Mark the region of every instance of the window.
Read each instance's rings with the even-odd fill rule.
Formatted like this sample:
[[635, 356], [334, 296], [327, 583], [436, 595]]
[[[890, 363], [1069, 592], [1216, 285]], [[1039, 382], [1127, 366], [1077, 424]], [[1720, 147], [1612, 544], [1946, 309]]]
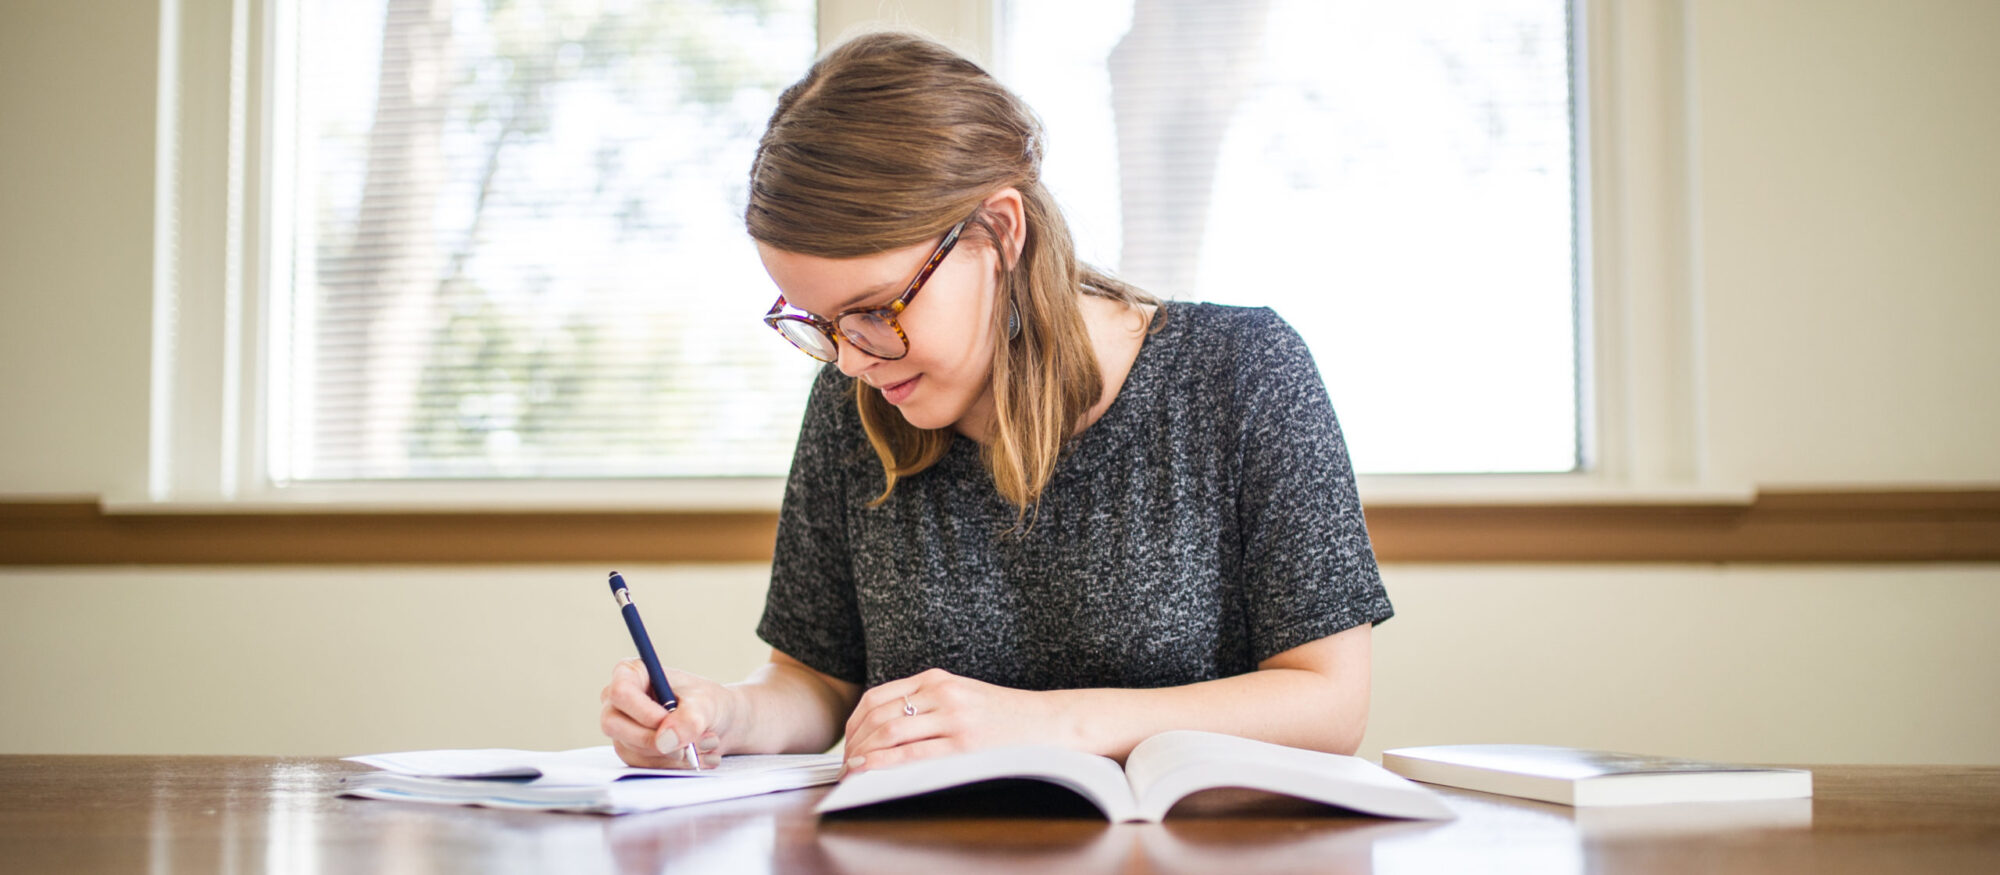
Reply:
[[276, 264], [270, 291], [269, 474], [276, 484], [424, 478], [538, 478], [783, 475], [814, 364], [772, 337], [757, 319], [769, 302], [751, 291], [770, 286], [742, 224], [747, 174], [756, 142], [781, 89], [802, 75], [817, 49], [810, 0], [650, 0], [618, 3], [547, 0], [493, 2], [295, 0], [296, 52], [276, 58], [297, 76], [275, 99], [295, 108], [291, 196], [273, 204], [291, 262]]
[[1165, 296], [1274, 307], [1306, 336], [1328, 385], [1357, 469], [1364, 473], [1568, 472], [1579, 468], [1578, 286], [1570, 9], [1563, 0], [1448, 2], [1121, 0], [1007, 0], [997, 70], [1043, 117], [1050, 137], [1045, 177], [1069, 217], [1083, 256]]
[[[333, 3], [329, 0], [179, 0], [163, 6], [153, 408], [145, 491], [107, 495], [107, 506], [327, 503], [357, 507], [775, 507], [813, 362], [759, 332], [767, 281], [740, 226], [749, 151], [778, 92], [815, 56], [815, 21], [832, 39], [884, 13], [872, 0], [742, 0]], [[1160, 264], [1161, 238], [1140, 223], [1186, 205], [1122, 200], [1108, 55], [1138, 16], [1181, 8], [1158, 0], [1071, 4], [1002, 0], [990, 22], [947, 0], [903, 0], [899, 20], [936, 31], [986, 63], [1041, 110], [1051, 134], [1048, 176], [1088, 258], [1175, 296], [1276, 306], [1312, 342], [1361, 472], [1485, 472], [1469, 477], [1363, 477], [1370, 499], [1677, 490], [1699, 481], [1699, 429], [1683, 21], [1674, 10], [1532, 0], [1445, 5], [1271, 1], [1256, 20], [1242, 3], [1186, 29], [1256, 45], [1214, 139], [1192, 258]], [[330, 299], [321, 280], [355, 286], [371, 264], [356, 247], [370, 215], [412, 222], [419, 213], [367, 207], [367, 165], [388, 9], [442, 9], [452, 29], [449, 78], [397, 74], [454, 89], [432, 116], [394, 115], [395, 125], [431, 125], [436, 144], [402, 187], [432, 192], [427, 274], [380, 251], [373, 267], [402, 271], [376, 301]], [[394, 427], [353, 425], [366, 368], [394, 370], [404, 399]], [[1210, 64], [1154, 31], [1155, 59]], [[1157, 188], [1192, 192], [1202, 173], [1154, 173]], [[351, 65], [343, 73], [324, 63], [343, 44]], [[504, 99], [510, 90], [534, 97], [534, 114]], [[344, 97], [309, 106], [309, 85]], [[393, 300], [411, 317], [376, 317]]]

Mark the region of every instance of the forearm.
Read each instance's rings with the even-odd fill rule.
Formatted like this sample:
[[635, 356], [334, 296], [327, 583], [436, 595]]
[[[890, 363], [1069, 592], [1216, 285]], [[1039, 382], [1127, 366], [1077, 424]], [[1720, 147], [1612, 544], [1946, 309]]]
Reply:
[[1365, 680], [1358, 683], [1305, 669], [1272, 668], [1189, 685], [1154, 689], [1082, 689], [1051, 692], [1059, 699], [1062, 727], [1075, 747], [1123, 761], [1132, 748], [1149, 736], [1172, 729], [1198, 729], [1304, 748], [1351, 755], [1359, 745], [1368, 719], [1368, 692]]
[[741, 682], [724, 685], [735, 694], [735, 715], [730, 728], [730, 753], [819, 753], [828, 750], [840, 738], [847, 715], [847, 707], [838, 694], [805, 671], [785, 664], [767, 663]]

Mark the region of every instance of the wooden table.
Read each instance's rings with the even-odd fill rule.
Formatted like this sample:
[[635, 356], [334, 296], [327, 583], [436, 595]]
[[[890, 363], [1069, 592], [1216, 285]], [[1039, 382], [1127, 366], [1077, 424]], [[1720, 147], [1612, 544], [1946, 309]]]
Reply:
[[1779, 802], [1583, 810], [1442, 788], [1460, 819], [1441, 823], [1389, 821], [1242, 791], [1214, 791], [1188, 799], [1163, 825], [1112, 824], [1060, 804], [931, 810], [823, 821], [809, 810], [825, 787], [625, 817], [504, 811], [336, 797], [339, 777], [365, 768], [328, 758], [0, 756], [0, 871], [9, 872], [693, 872], [1210, 872], [1299, 871], [1326, 872], [2000, 872], [2000, 766], [1813, 766], [1817, 798]]

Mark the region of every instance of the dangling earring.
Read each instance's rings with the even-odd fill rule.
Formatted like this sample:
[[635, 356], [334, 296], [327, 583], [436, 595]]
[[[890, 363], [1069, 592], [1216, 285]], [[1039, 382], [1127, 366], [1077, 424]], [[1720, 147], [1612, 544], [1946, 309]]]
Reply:
[[1010, 312], [1008, 326], [1008, 336], [1010, 340], [1017, 338], [1020, 332], [1020, 323], [1018, 310], [1018, 306], [1010, 304]]

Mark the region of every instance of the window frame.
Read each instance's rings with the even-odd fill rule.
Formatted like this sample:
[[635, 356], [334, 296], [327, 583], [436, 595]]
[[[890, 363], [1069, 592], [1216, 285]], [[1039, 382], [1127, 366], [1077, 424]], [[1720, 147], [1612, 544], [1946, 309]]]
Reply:
[[[291, 0], [162, 0], [155, 203], [154, 340], [147, 468], [143, 492], [103, 496], [107, 511], [294, 510], [773, 510], [782, 498], [784, 478], [625, 478], [577, 480], [475, 480], [273, 484], [267, 476], [266, 423], [285, 412], [264, 406], [273, 366], [266, 330], [284, 300], [273, 294], [289, 236], [272, 204], [284, 203], [290, 170], [270, 163], [288, 157], [289, 110], [269, 98], [287, 85], [274, 60], [287, 55]], [[1749, 503], [1751, 486], [1711, 482], [1703, 470], [1702, 382], [1697, 331], [1698, 261], [1693, 230], [1695, 184], [1687, 0], [1573, 0], [1572, 75], [1578, 136], [1573, 179], [1577, 240], [1580, 471], [1546, 474], [1361, 475], [1357, 480], [1368, 505], [1501, 505], [1578, 503]], [[956, 3], [943, 0], [820, 0], [817, 19], [822, 48], [860, 29], [897, 25], [921, 28], [984, 63], [994, 57], [1002, 0]]]

